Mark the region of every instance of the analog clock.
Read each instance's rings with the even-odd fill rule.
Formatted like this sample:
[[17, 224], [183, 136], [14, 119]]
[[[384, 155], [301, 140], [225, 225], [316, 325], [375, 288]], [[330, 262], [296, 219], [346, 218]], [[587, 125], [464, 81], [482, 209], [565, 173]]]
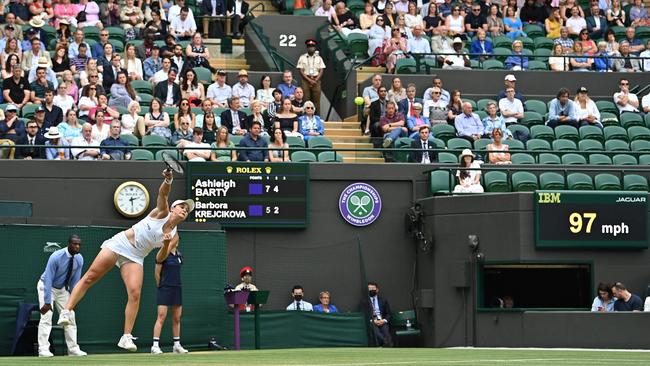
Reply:
[[150, 198], [147, 189], [140, 183], [133, 181], [127, 181], [118, 186], [114, 194], [114, 204], [117, 211], [122, 215], [128, 218], [132, 218], [140, 216], [145, 213], [149, 205]]

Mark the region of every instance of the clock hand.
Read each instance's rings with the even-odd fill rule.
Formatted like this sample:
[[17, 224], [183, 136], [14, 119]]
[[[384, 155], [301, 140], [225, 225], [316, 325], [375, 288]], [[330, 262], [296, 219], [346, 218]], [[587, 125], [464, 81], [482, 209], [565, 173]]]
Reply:
[[134, 206], [133, 201], [134, 203], [135, 198], [133, 197], [132, 196], [129, 200], [131, 204], [132, 208], [133, 211]]

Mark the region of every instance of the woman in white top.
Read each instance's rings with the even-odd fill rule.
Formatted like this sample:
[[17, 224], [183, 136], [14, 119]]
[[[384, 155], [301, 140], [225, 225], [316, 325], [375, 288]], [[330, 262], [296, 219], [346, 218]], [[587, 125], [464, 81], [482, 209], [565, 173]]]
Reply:
[[100, 110], [97, 110], [94, 117], [96, 122], [92, 126], [91, 135], [94, 140], [100, 142], [107, 138], [110, 128], [110, 123], [106, 120], [104, 112]]
[[465, 33], [464, 22], [464, 18], [460, 12], [460, 7], [456, 5], [452, 8], [452, 13], [446, 17], [445, 24], [449, 31], [449, 36], [453, 38], [454, 37], [462, 35]]
[[127, 74], [130, 80], [142, 80], [143, 70], [142, 65], [142, 61], [136, 57], [135, 46], [130, 43], [126, 45], [124, 53], [124, 57], [121, 61], [121, 66], [127, 70]]
[[66, 82], [61, 82], [57, 88], [57, 94], [54, 96], [53, 101], [54, 104], [62, 109], [62, 115], [66, 116], [68, 110], [74, 109], [75, 105], [73, 98], [69, 95], [67, 93], [68, 86]]
[[78, 103], [79, 110], [79, 117], [87, 122], [88, 119], [89, 111], [97, 106], [98, 104], [97, 94], [96, 87], [92, 86], [85, 89]]
[[491, 131], [493, 142], [487, 145], [486, 149], [489, 153], [488, 159], [490, 163], [500, 165], [511, 164], [509, 149], [509, 145], [502, 143], [503, 133], [500, 128], [496, 128]]
[[405, 22], [407, 26], [411, 29], [417, 25], [423, 26], [424, 25], [422, 16], [418, 13], [416, 4], [413, 2], [409, 2], [408, 8], [408, 12], [405, 16]]
[[74, 309], [85, 295], [87, 291], [115, 266], [119, 267], [120, 273], [127, 291], [128, 299], [125, 309], [124, 332], [118, 344], [119, 347], [133, 352], [137, 350], [137, 346], [133, 342], [134, 338], [131, 334], [137, 316], [143, 279], [143, 260], [152, 250], [159, 248], [155, 262], [160, 263], [168, 257], [170, 248], [177, 244], [179, 240], [177, 226], [185, 220], [194, 207], [194, 203], [191, 199], [174, 201], [170, 207], [168, 199], [173, 179], [171, 169], [163, 171], [164, 182], [160, 186], [155, 208], [143, 219], [131, 227], [117, 234], [103, 243], [101, 249], [88, 270], [74, 288], [64, 310], [60, 313], [58, 324], [64, 326], [75, 324]]
[[483, 193], [484, 190], [480, 183], [481, 171], [476, 169], [480, 169], [480, 164], [474, 160], [474, 156], [470, 149], [464, 149], [460, 156], [460, 165], [461, 169], [457, 171], [456, 176], [458, 179], [458, 185], [455, 186], [453, 193]]
[[391, 37], [391, 28], [385, 24], [385, 19], [379, 15], [375, 21], [375, 23], [368, 32], [368, 55], [370, 56], [374, 55], [377, 48], [382, 48], [383, 42]]
[[570, 63], [568, 59], [564, 57], [563, 50], [563, 46], [558, 43], [553, 46], [553, 53], [551, 57], [549, 57], [548, 62], [549, 66], [552, 71], [569, 71], [569, 67]]
[[271, 87], [271, 79], [269, 75], [263, 75], [260, 82], [261, 84], [260, 88], [258, 88], [256, 92], [256, 96], [255, 100], [259, 101], [262, 104], [263, 110], [267, 109], [270, 103], [274, 102], [273, 91], [276, 89]]
[[141, 110], [139, 102], [135, 101], [129, 102], [128, 109], [128, 113], [122, 115], [121, 124], [122, 128], [121, 133], [124, 134], [132, 134], [136, 136], [141, 137], [145, 135], [145, 125], [143, 117], [139, 116], [140, 110]]
[[364, 12], [359, 15], [359, 21], [360, 29], [366, 34], [370, 28], [375, 24], [375, 19], [377, 18], [377, 14], [375, 14], [375, 10], [371, 2], [366, 2], [364, 8]]
[[603, 127], [600, 121], [601, 116], [599, 111], [594, 101], [590, 99], [588, 95], [588, 91], [586, 87], [580, 87], [577, 91], [577, 93], [574, 101], [576, 118], [581, 126], [593, 125], [598, 127], [602, 129]]

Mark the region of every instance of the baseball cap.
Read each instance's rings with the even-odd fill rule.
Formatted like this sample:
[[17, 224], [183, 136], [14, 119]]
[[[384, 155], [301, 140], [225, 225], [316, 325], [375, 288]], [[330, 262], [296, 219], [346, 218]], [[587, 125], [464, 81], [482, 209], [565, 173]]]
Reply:
[[188, 213], [193, 211], [195, 205], [193, 200], [191, 199], [188, 199], [184, 200], [175, 200], [172, 204], [170, 208], [172, 208], [179, 204], [187, 204], [189, 209], [188, 212]]
[[509, 74], [505, 76], [504, 80], [507, 81], [515, 81], [517, 80], [513, 74]]
[[588, 93], [588, 89], [586, 87], [582, 86], [578, 88], [577, 93]]
[[7, 112], [12, 111], [16, 112], [18, 111], [17, 107], [13, 104], [8, 104], [6, 107], [5, 111]]
[[462, 44], [463, 42], [461, 38], [459, 37], [455, 37], [453, 40], [453, 44], [457, 44], [458, 43]]

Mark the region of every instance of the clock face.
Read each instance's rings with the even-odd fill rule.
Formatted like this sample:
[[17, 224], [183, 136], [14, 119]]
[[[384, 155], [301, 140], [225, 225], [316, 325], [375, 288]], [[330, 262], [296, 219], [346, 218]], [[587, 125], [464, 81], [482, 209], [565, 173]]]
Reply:
[[135, 182], [125, 182], [116, 189], [114, 197], [114, 203], [118, 212], [124, 216], [129, 217], [136, 217], [142, 215], [147, 210], [149, 203], [149, 195], [147, 190], [142, 184]]

